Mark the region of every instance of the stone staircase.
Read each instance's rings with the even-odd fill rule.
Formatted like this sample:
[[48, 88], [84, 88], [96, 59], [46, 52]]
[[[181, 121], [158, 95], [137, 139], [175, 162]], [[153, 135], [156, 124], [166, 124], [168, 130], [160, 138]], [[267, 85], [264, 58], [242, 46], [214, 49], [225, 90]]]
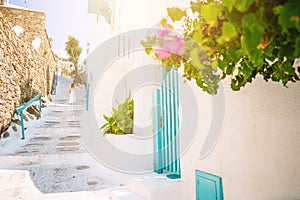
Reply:
[[[73, 200], [77, 199], [118, 200], [153, 200], [180, 199], [180, 181], [176, 180], [171, 180], [162, 175], [151, 173], [136, 175], [119, 173], [104, 166], [97, 161], [87, 152], [82, 143], [81, 138], [81, 133], [79, 133], [80, 121], [78, 117], [84, 110], [84, 93], [81, 88], [77, 88], [79, 96], [77, 104], [73, 106], [67, 105], [67, 88], [69, 81], [64, 78], [60, 78], [57, 93], [52, 102], [45, 108], [43, 108], [41, 118], [32, 125], [30, 121], [25, 122], [26, 130], [26, 136], [25, 140], [20, 140], [19, 134], [13, 135], [0, 144], [0, 200], [5, 199], [28, 199], [32, 200], [47, 199], [68, 199]], [[16, 127], [20, 132], [20, 126]]]

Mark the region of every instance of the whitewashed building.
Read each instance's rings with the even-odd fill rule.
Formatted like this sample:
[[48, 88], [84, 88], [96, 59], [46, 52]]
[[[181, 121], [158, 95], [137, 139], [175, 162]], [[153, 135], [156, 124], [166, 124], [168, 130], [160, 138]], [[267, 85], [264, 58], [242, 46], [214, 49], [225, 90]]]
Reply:
[[[102, 159], [98, 155], [103, 154], [104, 140], [116, 148], [130, 154], [149, 155], [153, 152], [152, 109], [153, 90], [159, 86], [154, 84], [144, 85], [131, 91], [135, 102], [135, 120], [136, 126], [143, 127], [145, 132], [136, 132], [131, 136], [115, 136], [107, 135], [103, 137], [99, 128], [104, 122], [102, 115], [109, 114], [115, 105], [114, 98], [119, 99], [125, 98], [130, 89], [131, 79], [126, 79], [126, 75], [133, 71], [137, 76], [136, 67], [158, 64], [146, 55], [143, 50], [138, 50], [136, 44], [140, 38], [132, 38], [122, 33], [138, 29], [154, 27], [166, 14], [166, 8], [172, 6], [185, 6], [190, 1], [132, 0], [89, 0], [89, 36], [88, 40], [90, 56], [87, 60], [88, 81], [90, 88], [88, 114], [89, 120], [88, 135], [85, 139], [91, 152], [103, 163], [117, 170], [121, 169], [120, 175], [125, 181], [125, 188], [143, 199], [176, 199], [189, 200], [196, 199], [197, 182], [195, 172], [199, 171], [219, 177], [221, 181], [223, 198], [227, 200], [237, 200], [300, 199], [300, 83], [290, 83], [286, 89], [281, 84], [271, 82], [267, 83], [259, 77], [240, 91], [234, 93], [229, 87], [229, 80], [224, 80], [218, 95], [213, 97], [201, 91], [195, 84], [186, 83], [188, 88], [192, 88], [195, 105], [189, 105], [195, 108], [197, 114], [196, 118], [182, 117], [186, 107], [181, 105], [181, 121], [197, 127], [194, 133], [180, 132], [181, 152], [180, 160], [181, 166], [181, 179], [169, 180], [164, 175], [156, 175], [153, 171], [153, 157], [149, 156], [134, 160], [120, 157], [117, 151], [104, 151], [111, 157]], [[141, 72], [138, 78], [146, 80], [149, 76], [153, 77], [154, 83], [160, 82], [161, 72], [158, 67], [157, 70]], [[133, 171], [123, 170], [123, 165], [132, 166]], [[95, 63], [105, 63], [109, 66], [94, 66]], [[209, 142], [209, 134], [213, 134], [214, 138]], [[186, 135], [192, 138], [185, 142]], [[135, 175], [134, 170], [141, 173]], [[179, 95], [185, 93], [179, 90]]]

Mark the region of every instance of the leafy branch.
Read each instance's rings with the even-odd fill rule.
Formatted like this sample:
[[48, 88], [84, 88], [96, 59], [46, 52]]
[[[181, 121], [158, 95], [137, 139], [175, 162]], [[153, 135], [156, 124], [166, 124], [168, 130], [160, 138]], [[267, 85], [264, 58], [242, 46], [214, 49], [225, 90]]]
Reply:
[[[223, 0], [222, 2], [209, 0], [207, 3], [202, 1], [191, 2], [189, 9], [172, 8], [168, 8], [168, 16], [161, 21], [161, 25], [163, 29], [158, 31], [157, 35], [148, 38], [141, 42], [145, 49], [146, 53], [153, 56], [161, 61], [162, 65], [169, 67], [173, 66], [178, 67], [184, 67], [184, 77], [191, 82], [193, 79], [202, 90], [211, 94], [216, 94], [219, 86], [218, 82], [227, 77], [231, 78], [231, 88], [236, 91], [240, 89], [260, 75], [267, 81], [281, 82], [285, 87], [290, 82], [294, 82], [299, 81], [299, 77], [300, 69], [294, 68], [294, 60], [300, 56], [300, 5], [297, 0], [276, 0], [272, 1], [266, 0], [243, 0], [239, 1], [235, 0]], [[181, 35], [171, 30], [181, 25], [180, 29]], [[182, 49], [178, 50], [178, 45], [182, 45]], [[173, 45], [169, 45], [177, 42], [177, 46]]]

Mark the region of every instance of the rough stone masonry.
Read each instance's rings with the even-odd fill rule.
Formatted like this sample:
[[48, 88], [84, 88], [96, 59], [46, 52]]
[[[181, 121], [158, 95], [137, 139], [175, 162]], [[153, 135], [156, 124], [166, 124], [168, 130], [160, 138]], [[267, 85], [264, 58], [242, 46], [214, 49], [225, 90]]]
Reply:
[[15, 112], [16, 108], [33, 97], [40, 91], [45, 96], [53, 91], [56, 61], [51, 46], [51, 40], [48, 36], [45, 27], [45, 13], [26, 9], [8, 7], [4, 6], [0, 6], [0, 134], [7, 129]]

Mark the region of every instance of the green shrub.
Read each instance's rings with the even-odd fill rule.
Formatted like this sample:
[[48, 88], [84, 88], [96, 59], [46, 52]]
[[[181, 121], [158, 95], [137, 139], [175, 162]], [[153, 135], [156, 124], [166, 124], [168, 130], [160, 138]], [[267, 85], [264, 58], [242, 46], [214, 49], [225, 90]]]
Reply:
[[108, 122], [102, 125], [101, 129], [105, 130], [104, 131], [104, 134], [119, 134], [117, 135], [126, 134], [132, 134], [133, 132], [134, 118], [134, 101], [131, 96], [131, 94], [128, 96], [123, 103], [118, 103], [118, 105], [117, 109], [113, 108], [112, 110], [112, 114], [111, 116], [103, 115], [104, 119]]

